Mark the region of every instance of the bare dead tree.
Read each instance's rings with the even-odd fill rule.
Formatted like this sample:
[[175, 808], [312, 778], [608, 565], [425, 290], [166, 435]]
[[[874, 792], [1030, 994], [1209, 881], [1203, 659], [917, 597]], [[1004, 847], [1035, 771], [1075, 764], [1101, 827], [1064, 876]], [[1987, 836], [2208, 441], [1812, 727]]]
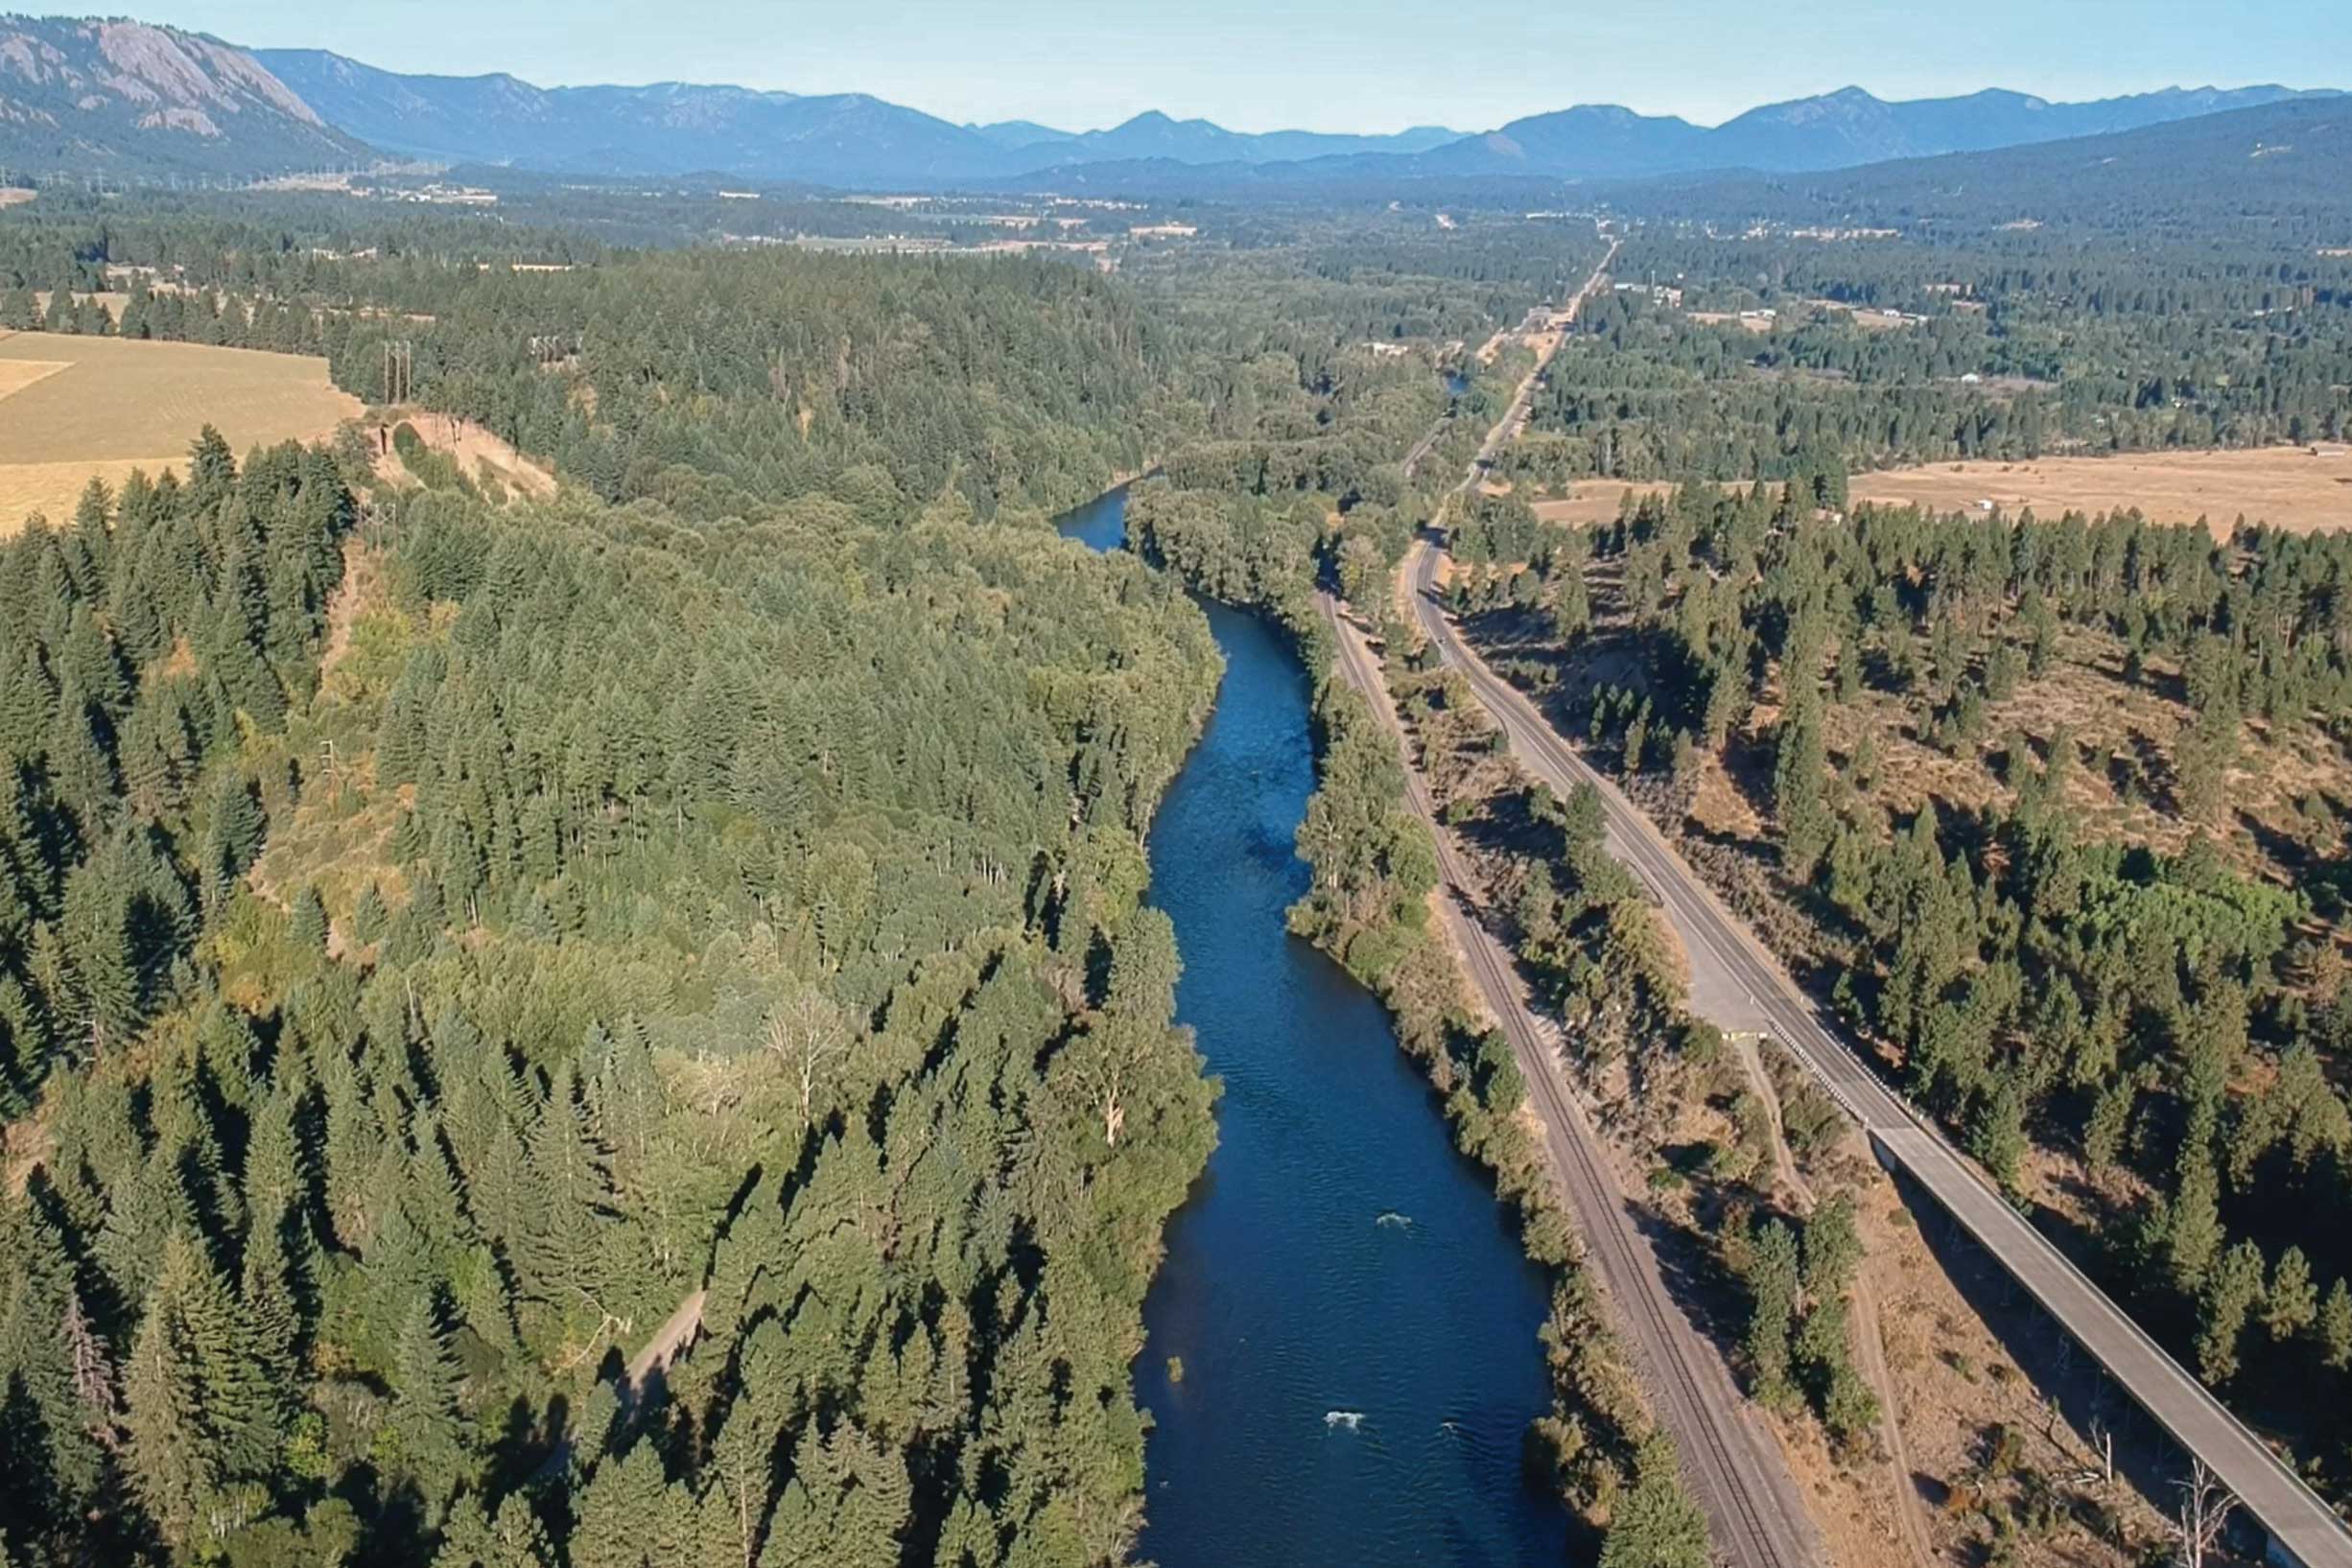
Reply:
[[2194, 1461], [2190, 1477], [2177, 1484], [2182, 1496], [2176, 1516], [2168, 1522], [2175, 1538], [2175, 1560], [2182, 1568], [2204, 1568], [2208, 1554], [2219, 1541], [2239, 1500], [2220, 1482], [2201, 1460]]
[[2114, 1439], [2112, 1431], [2105, 1422], [2094, 1417], [2090, 1424], [2088, 1435], [2101, 1467], [2105, 1484], [2111, 1486], [2114, 1482]]
[[768, 1016], [764, 1048], [782, 1065], [797, 1086], [802, 1129], [811, 1124], [817, 1087], [834, 1065], [848, 1057], [855, 1044], [854, 1033], [845, 1026], [839, 1009], [815, 987], [803, 985], [790, 992]]
[[84, 1408], [86, 1428], [106, 1448], [119, 1448], [121, 1438], [118, 1417], [121, 1404], [113, 1366], [81, 1304], [78, 1291], [68, 1285], [60, 1327], [71, 1366], [73, 1386]]

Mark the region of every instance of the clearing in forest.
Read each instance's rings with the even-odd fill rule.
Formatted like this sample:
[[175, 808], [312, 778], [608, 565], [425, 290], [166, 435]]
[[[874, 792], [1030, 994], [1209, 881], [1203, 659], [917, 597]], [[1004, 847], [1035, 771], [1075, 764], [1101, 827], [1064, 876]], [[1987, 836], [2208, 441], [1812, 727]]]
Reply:
[[324, 359], [212, 346], [18, 332], [0, 338], [0, 536], [12, 532], [35, 510], [62, 523], [93, 476], [118, 487], [134, 468], [155, 473], [183, 463], [188, 446], [207, 422], [218, 427], [240, 456], [252, 446], [323, 437], [362, 409], [359, 401], [330, 385]]
[[1629, 501], [1637, 502], [1645, 496], [1669, 492], [1673, 486], [1662, 481], [1633, 481], [1599, 479], [1580, 479], [1574, 481], [1566, 498], [1532, 501], [1532, 510], [1538, 521], [1577, 527], [1613, 523]]
[[[523, 456], [511, 445], [479, 424], [411, 405], [373, 410], [371, 432], [380, 433], [402, 424], [410, 426], [429, 450], [450, 459], [456, 472], [480, 484], [488, 482], [529, 499], [546, 499], [556, 493], [557, 481], [547, 466]], [[428, 476], [412, 473], [398, 453], [380, 447], [377, 474], [397, 484], [433, 482]]]
[[1972, 461], [1855, 475], [1849, 483], [1850, 500], [1920, 504], [1940, 511], [1979, 509], [1987, 500], [2011, 517], [2029, 506], [2045, 519], [2071, 510], [2093, 514], [2135, 506], [2153, 522], [2183, 524], [2204, 520], [2224, 538], [2240, 517], [2299, 532], [2352, 526], [2352, 446], [2329, 445], [2057, 457], [2016, 462]]

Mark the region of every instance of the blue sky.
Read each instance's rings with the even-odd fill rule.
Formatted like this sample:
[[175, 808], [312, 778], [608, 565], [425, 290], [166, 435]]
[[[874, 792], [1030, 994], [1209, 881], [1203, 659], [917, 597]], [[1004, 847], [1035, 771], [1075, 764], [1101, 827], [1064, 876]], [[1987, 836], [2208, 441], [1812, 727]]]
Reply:
[[200, 29], [245, 44], [324, 47], [391, 69], [469, 74], [503, 69], [544, 85], [687, 79], [811, 92], [862, 90], [956, 120], [1027, 117], [1075, 129], [1114, 123], [1148, 106], [1237, 128], [1391, 130], [1421, 122], [1475, 129], [1578, 102], [1612, 102], [1712, 123], [1755, 104], [1858, 83], [1885, 97], [1939, 96], [1994, 84], [2070, 99], [2176, 84], [2352, 86], [2352, 27], [2341, 0], [1974, 0], [1937, 8], [1874, 0], [128, 0], [139, 17]]

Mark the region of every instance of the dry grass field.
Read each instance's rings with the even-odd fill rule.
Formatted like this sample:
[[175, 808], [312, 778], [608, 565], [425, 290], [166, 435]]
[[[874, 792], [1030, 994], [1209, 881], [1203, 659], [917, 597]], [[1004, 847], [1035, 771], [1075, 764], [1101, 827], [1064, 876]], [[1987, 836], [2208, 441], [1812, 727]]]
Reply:
[[118, 486], [135, 467], [153, 473], [183, 463], [188, 445], [207, 423], [217, 426], [240, 455], [254, 445], [323, 437], [362, 409], [359, 401], [331, 386], [321, 359], [185, 344], [21, 333], [0, 338], [0, 532], [13, 531], [35, 510], [62, 521], [93, 476]]
[[2129, 455], [2106, 457], [2058, 457], [2013, 463], [1978, 461], [1863, 474], [1851, 479], [1851, 500], [1923, 504], [1941, 510], [1974, 509], [1988, 500], [2012, 516], [2029, 506], [2044, 517], [2073, 510], [2090, 513], [2135, 506], [2157, 523], [2193, 523], [2202, 519], [2224, 538], [2239, 517], [2303, 532], [2352, 526], [2352, 447], [2326, 445]]
[[[2135, 506], [2153, 521], [2177, 525], [2204, 521], [2224, 539], [2240, 517], [2299, 532], [2352, 527], [2352, 446], [2323, 445], [2046, 458], [2025, 462], [1971, 461], [1859, 474], [1848, 482], [1851, 501], [1925, 506], [1940, 511], [1976, 511], [1987, 501], [2012, 518], [2029, 507], [2045, 518], [2071, 510], [2093, 514]], [[1612, 522], [1626, 494], [1637, 498], [1672, 488], [1662, 482], [1579, 480], [1567, 500], [1535, 500], [1532, 510], [1540, 521], [1575, 527]]]
[[1587, 527], [1615, 522], [1629, 496], [1636, 501], [1651, 494], [1661, 494], [1672, 487], [1660, 481], [1630, 481], [1604, 480], [1577, 480], [1567, 499], [1534, 501], [1531, 508], [1538, 521], [1569, 527]]

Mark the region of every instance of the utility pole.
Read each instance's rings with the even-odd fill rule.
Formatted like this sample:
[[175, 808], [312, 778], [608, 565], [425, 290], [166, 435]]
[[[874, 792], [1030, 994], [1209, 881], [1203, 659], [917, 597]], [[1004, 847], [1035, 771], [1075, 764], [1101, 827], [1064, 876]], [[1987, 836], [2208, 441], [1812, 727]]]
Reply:
[[384, 346], [384, 401], [389, 407], [407, 402], [412, 394], [412, 340], [409, 339], [387, 340]]

